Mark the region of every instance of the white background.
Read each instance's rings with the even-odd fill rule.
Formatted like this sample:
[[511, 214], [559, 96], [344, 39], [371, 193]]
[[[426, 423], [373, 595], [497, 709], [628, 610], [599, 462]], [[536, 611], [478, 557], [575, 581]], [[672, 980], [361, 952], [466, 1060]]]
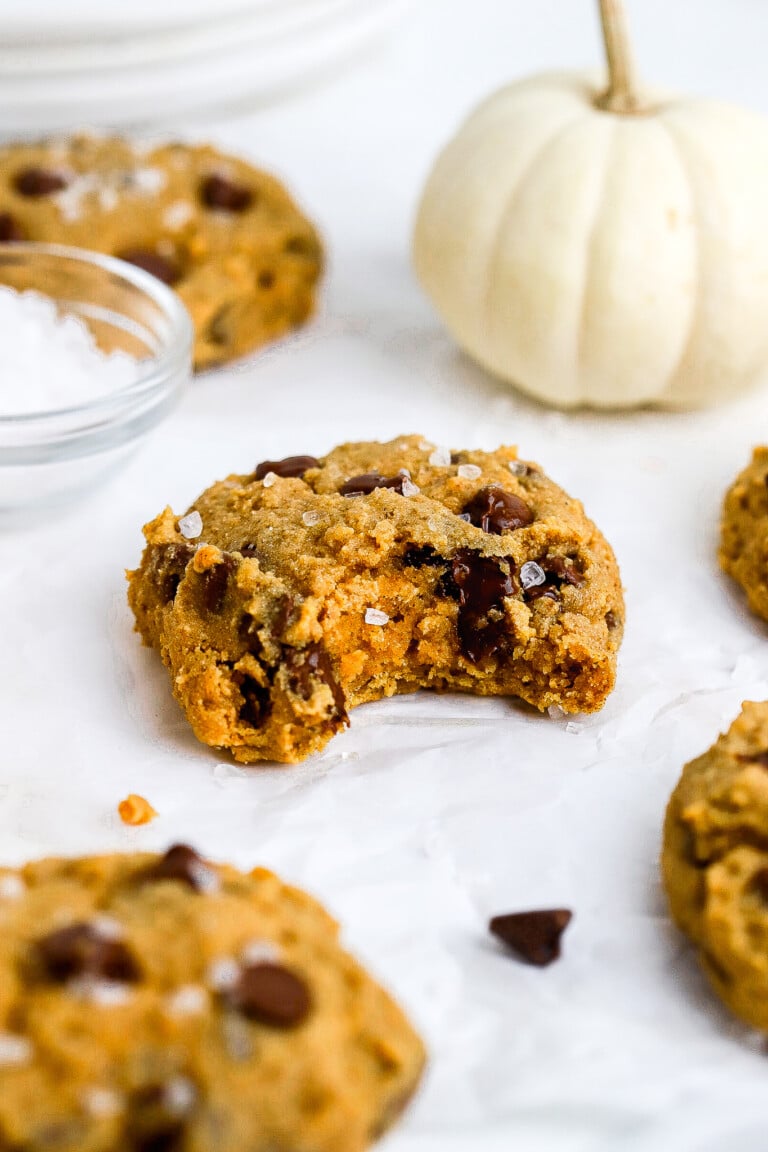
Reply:
[[[157, 847], [181, 838], [242, 865], [266, 864], [319, 895], [343, 921], [346, 940], [405, 1002], [431, 1047], [431, 1066], [421, 1097], [386, 1144], [387, 1152], [609, 1152], [764, 1152], [768, 1144], [768, 1066], [757, 1039], [742, 1031], [710, 997], [690, 952], [667, 921], [656, 868], [664, 805], [684, 761], [706, 748], [747, 698], [768, 698], [767, 634], [716, 569], [715, 550], [721, 493], [766, 431], [765, 393], [698, 415], [561, 416], [519, 398], [457, 353], [414, 282], [407, 252], [417, 193], [436, 149], [472, 104], [498, 84], [538, 68], [599, 63], [595, 6], [587, 0], [421, 0], [390, 44], [321, 88], [259, 113], [182, 127], [255, 159], [284, 176], [324, 231], [330, 263], [319, 319], [303, 333], [239, 368], [194, 380], [178, 410], [116, 479], [66, 514], [0, 533], [2, 628], [0, 851], [7, 862], [42, 854]], [[300, 767], [241, 770], [195, 742], [173, 700], [159, 660], [132, 635], [122, 570], [139, 560], [141, 524], [168, 503], [181, 512], [209, 481], [268, 457], [323, 452], [346, 438], [384, 438], [410, 431], [459, 447], [514, 443], [584, 502], [617, 550], [626, 587], [629, 621], [616, 693], [579, 733], [503, 701], [416, 696], [363, 708], [323, 755]], [[636, 0], [632, 6], [641, 71], [655, 82], [768, 107], [763, 51], [768, 39], [768, 5], [755, 0]], [[485, 934], [489, 914], [562, 904], [576, 912], [560, 963], [539, 972], [514, 963]], [[144, 830], [123, 828], [114, 809], [128, 791], [145, 793], [161, 816]]]

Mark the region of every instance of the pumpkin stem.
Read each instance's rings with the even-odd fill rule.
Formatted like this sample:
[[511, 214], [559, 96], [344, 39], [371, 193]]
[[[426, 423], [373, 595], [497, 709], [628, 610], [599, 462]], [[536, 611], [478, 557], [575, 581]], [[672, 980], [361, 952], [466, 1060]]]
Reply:
[[601, 20], [609, 71], [609, 87], [597, 100], [598, 107], [613, 113], [628, 115], [641, 113], [642, 109], [636, 90], [634, 68], [630, 46], [628, 29], [623, 0], [599, 0]]

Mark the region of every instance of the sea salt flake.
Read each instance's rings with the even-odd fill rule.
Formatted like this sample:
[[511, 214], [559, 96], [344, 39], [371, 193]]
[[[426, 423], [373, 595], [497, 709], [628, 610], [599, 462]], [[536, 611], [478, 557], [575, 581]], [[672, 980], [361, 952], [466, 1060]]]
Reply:
[[405, 477], [401, 487], [402, 495], [406, 497], [411, 497], [419, 494], [420, 490], [419, 486], [414, 483], [407, 477]]
[[302, 513], [302, 520], [305, 526], [310, 527], [315, 526], [320, 523], [321, 519], [320, 512], [309, 510]]
[[108, 940], [121, 940], [124, 936], [124, 929], [122, 924], [115, 919], [106, 915], [96, 915], [90, 922], [91, 927], [96, 934], [103, 939]]
[[166, 1083], [163, 1094], [163, 1101], [168, 1112], [175, 1116], [184, 1116], [189, 1112], [195, 1103], [196, 1095], [195, 1087], [190, 1080], [182, 1076], [175, 1076]]
[[0, 1032], [0, 1067], [15, 1066], [26, 1064], [32, 1059], [33, 1049], [31, 1042], [25, 1037], [9, 1033]]
[[566, 733], [571, 734], [580, 734], [584, 729], [584, 724], [573, 721], [570, 721], [566, 724], [565, 729]]
[[517, 460], [508, 462], [508, 467], [511, 473], [516, 476], [523, 476], [527, 474], [527, 466], [523, 461]]
[[422, 451], [430, 451], [434, 447], [432, 443], [425, 441], [421, 441], [419, 444], [419, 449]]
[[546, 583], [546, 573], [539, 564], [533, 561], [528, 561], [521, 566], [520, 573], [520, 581], [524, 589], [528, 589]]
[[97, 1087], [84, 1089], [81, 1098], [83, 1107], [91, 1116], [101, 1119], [107, 1119], [119, 1115], [124, 1109], [124, 1101], [121, 1095], [109, 1089]]
[[262, 963], [276, 963], [280, 958], [280, 950], [274, 942], [264, 939], [256, 939], [247, 943], [242, 950], [241, 957], [244, 964], [250, 965]]
[[160, 191], [167, 183], [167, 176], [161, 169], [152, 167], [138, 167], [129, 172], [130, 184], [143, 194], [152, 195]]
[[216, 991], [222, 992], [234, 987], [239, 980], [241, 971], [239, 964], [232, 957], [221, 957], [211, 962], [207, 968], [206, 977], [208, 984]]
[[278, 477], [276, 473], [272, 471], [268, 471], [264, 476], [262, 482], [264, 488], [269, 488], [274, 485]]
[[0, 900], [17, 900], [21, 898], [25, 891], [25, 885], [19, 876], [12, 873], [0, 876]]
[[190, 201], [178, 200], [168, 206], [163, 214], [162, 218], [164, 226], [168, 228], [172, 231], [177, 231], [182, 228], [194, 215], [194, 208]]
[[203, 523], [202, 518], [199, 512], [194, 511], [178, 519], [178, 530], [185, 539], [193, 539], [197, 538], [201, 535], [203, 528]]
[[457, 518], [471, 524], [471, 513], [459, 513]]
[[383, 611], [375, 608], [370, 607], [365, 610], [365, 623], [369, 625], [382, 626], [386, 625], [390, 619], [389, 615]]
[[71, 993], [78, 998], [101, 1007], [120, 1007], [128, 1003], [133, 997], [133, 989], [126, 984], [113, 981], [84, 978], [69, 981], [68, 987]]
[[169, 1012], [175, 1016], [189, 1016], [200, 1015], [205, 1011], [208, 1004], [208, 998], [206, 990], [198, 985], [191, 984], [181, 986], [167, 998], [166, 1005]]
[[568, 714], [559, 705], [553, 704], [548, 707], [547, 711], [551, 719], [556, 720], [561, 720]]
[[438, 446], [430, 455], [428, 461], [430, 465], [437, 467], [448, 467], [451, 463], [451, 453], [449, 448], [444, 446]]
[[470, 480], [480, 478], [482, 471], [479, 466], [472, 464], [462, 464], [458, 466], [457, 473], [462, 478]]

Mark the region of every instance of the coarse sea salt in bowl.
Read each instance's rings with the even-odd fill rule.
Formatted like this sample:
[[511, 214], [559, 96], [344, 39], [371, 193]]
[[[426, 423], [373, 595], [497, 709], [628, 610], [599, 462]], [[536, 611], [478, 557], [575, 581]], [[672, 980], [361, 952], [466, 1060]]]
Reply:
[[0, 244], [0, 516], [58, 505], [82, 492], [90, 491], [109, 473], [126, 460], [144, 436], [171, 410], [181, 387], [191, 376], [192, 323], [181, 301], [169, 288], [143, 270], [112, 257], [51, 244]]

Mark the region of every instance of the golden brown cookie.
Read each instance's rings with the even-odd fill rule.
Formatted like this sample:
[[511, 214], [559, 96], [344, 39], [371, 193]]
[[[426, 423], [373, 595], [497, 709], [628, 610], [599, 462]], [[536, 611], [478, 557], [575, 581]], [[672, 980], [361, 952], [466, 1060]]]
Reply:
[[191, 313], [195, 328], [194, 362], [199, 369], [239, 357], [303, 323], [314, 310], [315, 287], [321, 270], [322, 250], [315, 230], [275, 178], [240, 159], [221, 154], [212, 147], [173, 143], [150, 147], [124, 139], [78, 136], [62, 141], [6, 145], [0, 149], [0, 242], [26, 240], [72, 245], [121, 257], [152, 273], [176, 290]]
[[247, 874], [205, 860], [187, 846], [177, 845], [162, 857], [145, 854], [41, 860], [18, 870], [0, 869], [0, 1148], [13, 1152], [361, 1152], [395, 1119], [416, 1087], [424, 1061], [423, 1046], [396, 1004], [337, 943], [338, 926], [315, 900], [261, 868]]
[[349, 707], [420, 687], [519, 697], [542, 710], [557, 704], [570, 713], [598, 710], [613, 687], [624, 613], [619, 573], [611, 548], [581, 507], [533, 465], [519, 460], [515, 448], [451, 453], [412, 435], [386, 443], [347, 443], [320, 460], [305, 455], [260, 463], [251, 475], [233, 476], [208, 488], [181, 519], [168, 508], [144, 528], [147, 544], [139, 569], [130, 575], [129, 599], [144, 641], [158, 649], [170, 672], [174, 692], [200, 741], [229, 750], [241, 761], [297, 761], [320, 749], [346, 722]]
[[723, 569], [739, 583], [746, 593], [750, 608], [768, 621], [768, 447], [756, 447], [754, 451], [751, 463], [738, 477], [726, 495], [722, 518], [719, 559]]
[[665, 821], [662, 866], [664, 884], [675, 921], [697, 947], [702, 964], [717, 994], [744, 1022], [768, 1030], [768, 703], [747, 703], [727, 733], [721, 735], [712, 748], [686, 766], [669, 803]]

